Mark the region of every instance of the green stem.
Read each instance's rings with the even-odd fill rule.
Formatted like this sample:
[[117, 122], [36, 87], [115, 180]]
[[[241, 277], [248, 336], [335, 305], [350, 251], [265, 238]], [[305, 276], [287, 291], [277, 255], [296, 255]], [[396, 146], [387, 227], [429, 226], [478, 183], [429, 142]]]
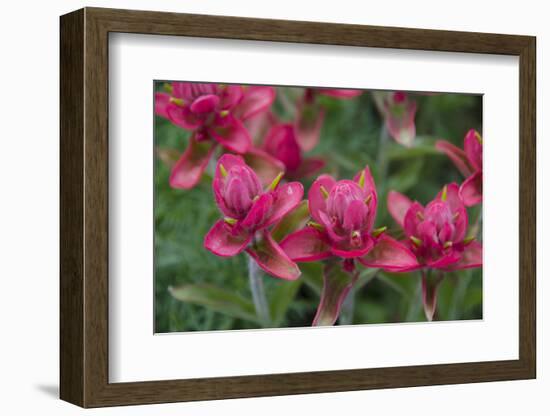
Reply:
[[378, 171], [378, 184], [385, 184], [388, 168], [388, 160], [387, 153], [389, 141], [389, 136], [385, 124], [382, 124], [379, 137], [379, 142], [377, 159]]
[[339, 317], [339, 323], [342, 325], [349, 325], [353, 324], [353, 320], [355, 303], [355, 292], [354, 288], [352, 288], [343, 303]]
[[262, 326], [267, 327], [270, 322], [270, 317], [267, 299], [266, 297], [263, 279], [263, 272], [252, 257], [248, 256], [248, 265], [249, 283], [252, 294], [253, 302], [255, 307], [256, 313], [262, 324]]
[[453, 294], [448, 313], [447, 320], [455, 320], [462, 319], [462, 314], [464, 311], [460, 308], [464, 308], [464, 300], [470, 284], [472, 279], [472, 273], [471, 269], [463, 270], [463, 275], [458, 278], [457, 284], [454, 289]]
[[425, 315], [428, 321], [432, 321], [435, 316], [437, 305], [437, 295], [438, 289], [440, 284], [443, 279], [443, 272], [434, 270], [421, 270], [422, 290], [422, 297]]
[[417, 321], [418, 316], [420, 311], [422, 307], [422, 276], [420, 275], [414, 295], [410, 300], [406, 315], [405, 322], [410, 322]]

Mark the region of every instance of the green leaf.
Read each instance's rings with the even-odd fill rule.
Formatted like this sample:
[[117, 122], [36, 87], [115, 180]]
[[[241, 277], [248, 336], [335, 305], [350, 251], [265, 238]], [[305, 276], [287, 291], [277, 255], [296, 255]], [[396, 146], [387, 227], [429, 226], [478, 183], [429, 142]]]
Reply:
[[278, 286], [273, 289], [270, 294], [270, 303], [269, 308], [272, 321], [272, 326], [276, 327], [280, 326], [285, 316], [287, 311], [302, 283], [301, 279], [293, 281], [278, 281]]
[[395, 143], [391, 143], [387, 152], [387, 157], [392, 160], [408, 159], [434, 155], [443, 156], [435, 147], [435, 138], [427, 137], [417, 136], [413, 142], [413, 146], [409, 148]]
[[275, 241], [279, 241], [283, 239], [288, 234], [301, 228], [305, 225], [309, 218], [308, 200], [302, 200], [299, 205], [290, 212], [283, 217], [275, 226], [272, 231], [272, 236]]
[[301, 263], [300, 268], [302, 272], [301, 280], [319, 296], [320, 296], [322, 290], [323, 284], [323, 271], [321, 262], [311, 262], [309, 263]]
[[415, 294], [417, 283], [416, 273], [397, 273], [379, 272], [376, 277], [383, 283], [407, 299], [411, 299]]
[[406, 192], [415, 185], [419, 182], [418, 178], [424, 164], [424, 158], [418, 158], [412, 160], [396, 173], [389, 178], [388, 183], [387, 189], [395, 190], [404, 193]]
[[204, 284], [192, 284], [176, 287], [169, 287], [170, 294], [176, 299], [181, 301], [206, 307], [218, 312], [237, 318], [259, 323], [259, 321], [256, 315], [254, 305], [248, 300], [236, 294], [212, 285]]
[[354, 291], [358, 291], [376, 277], [376, 276], [379, 271], [379, 269], [375, 268], [365, 268], [359, 272], [359, 275], [356, 283], [355, 284]]

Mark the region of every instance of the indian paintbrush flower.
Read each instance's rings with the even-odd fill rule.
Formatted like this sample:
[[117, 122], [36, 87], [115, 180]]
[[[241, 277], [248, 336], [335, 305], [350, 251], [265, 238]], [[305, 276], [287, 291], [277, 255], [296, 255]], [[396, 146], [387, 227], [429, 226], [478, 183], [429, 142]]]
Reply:
[[267, 134], [262, 148], [268, 153], [280, 161], [284, 164], [287, 178], [292, 179], [298, 179], [312, 174], [322, 168], [325, 164], [324, 160], [317, 158], [304, 158], [296, 137], [295, 127], [291, 124], [277, 124], [272, 127]]
[[418, 268], [423, 270], [423, 293], [424, 305], [427, 318], [431, 320], [435, 311], [436, 293], [441, 276], [430, 284], [425, 273], [431, 270], [440, 273], [470, 268], [482, 267], [482, 245], [472, 237], [467, 236], [468, 224], [468, 217], [466, 209], [459, 193], [459, 188], [457, 184], [453, 183], [444, 187], [435, 198], [424, 207], [419, 202], [413, 202], [403, 194], [393, 191], [388, 194], [388, 208], [390, 213], [395, 220], [404, 230], [407, 244], [418, 260]]
[[409, 94], [400, 91], [394, 92], [375, 92], [373, 95], [376, 104], [385, 121], [386, 128], [390, 136], [398, 143], [407, 147], [411, 147], [416, 135], [415, 117], [416, 111], [416, 102], [410, 99]]
[[254, 259], [263, 270], [276, 277], [289, 280], [293, 280], [299, 277], [300, 271], [274, 240], [267, 228], [276, 223], [299, 204], [303, 195], [303, 186], [297, 182], [280, 184], [281, 173], [267, 189], [263, 189], [260, 180], [256, 174], [243, 160], [240, 156], [225, 154], [218, 160], [212, 186], [216, 203], [225, 218], [216, 222], [204, 238], [204, 247], [216, 255], [224, 257], [233, 256], [245, 251]]
[[[355, 176], [354, 180], [343, 180], [337, 181], [329, 175], [322, 175], [312, 184], [308, 196], [309, 208], [312, 220], [308, 226], [289, 235], [281, 241], [281, 246], [291, 259], [297, 262], [305, 262], [327, 260], [325, 271], [325, 286], [314, 324], [333, 324], [337, 318], [342, 303], [356, 279], [355, 260], [368, 267], [378, 267], [397, 272], [414, 268], [418, 266], [416, 258], [409, 248], [385, 234], [385, 228], [373, 229], [377, 207], [377, 194], [374, 182], [368, 166]], [[340, 262], [340, 268], [352, 277], [342, 285], [334, 285], [334, 275], [340, 275], [342, 279], [346, 279], [345, 274], [336, 272], [335, 260]], [[335, 296], [334, 290], [340, 294]]]
[[252, 142], [250, 135], [243, 122], [266, 110], [271, 104], [275, 97], [275, 90], [271, 87], [245, 87], [238, 85], [229, 85], [206, 83], [173, 82], [167, 85], [166, 92], [156, 92], [155, 97], [155, 113], [169, 120], [174, 124], [182, 128], [193, 132], [190, 138], [188, 147], [173, 167], [170, 177], [170, 184], [173, 188], [186, 189], [192, 188], [198, 182], [218, 143], [228, 151], [241, 154], [245, 153], [250, 149]]
[[476, 130], [472, 129], [466, 133], [464, 140], [464, 149], [461, 149], [447, 141], [439, 140], [435, 143], [436, 148], [447, 155], [466, 179], [462, 184], [459, 191], [465, 205], [469, 207], [476, 205], [482, 202], [482, 137]]

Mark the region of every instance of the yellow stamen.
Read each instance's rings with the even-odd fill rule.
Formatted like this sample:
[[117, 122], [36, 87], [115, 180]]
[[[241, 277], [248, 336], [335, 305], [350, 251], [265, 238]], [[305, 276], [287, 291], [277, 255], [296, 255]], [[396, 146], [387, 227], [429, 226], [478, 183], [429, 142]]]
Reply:
[[324, 226], [320, 224], [313, 221], [309, 221], [305, 224], [308, 226], [319, 230], [324, 230]]
[[446, 184], [443, 188], [441, 195], [441, 199], [442, 201], [446, 201], [447, 199], [447, 186]]
[[359, 186], [362, 188], [364, 187], [365, 181], [365, 171], [364, 169], [361, 173], [360, 177], [358, 181]]
[[269, 186], [269, 188], [272, 192], [273, 191], [276, 189], [280, 182], [284, 174], [284, 172], [280, 172], [275, 178]]
[[452, 241], [448, 241], [444, 243], [443, 248], [446, 249], [452, 247], [453, 243]]
[[174, 104], [178, 106], [183, 107], [185, 103], [183, 99], [180, 98], [170, 97], [169, 101]]
[[367, 206], [372, 199], [372, 194], [369, 194], [367, 198], [365, 199], [365, 203]]
[[329, 197], [329, 193], [323, 185], [321, 185], [320, 188], [320, 190], [324, 198], [327, 199]]
[[222, 117], [226, 117], [229, 113], [229, 110], [223, 110], [220, 112], [220, 116]]
[[224, 166], [220, 163], [219, 167], [220, 173], [223, 178], [227, 177], [228, 173]]
[[470, 244], [471, 242], [475, 240], [475, 237], [473, 236], [469, 236], [471, 237], [468, 237], [463, 240], [463, 244], [466, 245]]
[[164, 91], [168, 93], [168, 94], [172, 94], [173, 93], [173, 89], [172, 85], [168, 83], [164, 83], [163, 86]]
[[475, 132], [475, 136], [479, 143], [482, 144], [482, 138], [480, 134], [476, 131]]
[[224, 222], [230, 225], [234, 225], [239, 220], [229, 217], [224, 217]]
[[410, 240], [412, 241], [415, 246], [420, 247], [422, 245], [422, 241], [418, 238], [414, 236], [409, 236]]
[[383, 226], [383, 227], [378, 228], [374, 230], [373, 230], [372, 234], [375, 238], [382, 234], [383, 233], [387, 230], [387, 226]]

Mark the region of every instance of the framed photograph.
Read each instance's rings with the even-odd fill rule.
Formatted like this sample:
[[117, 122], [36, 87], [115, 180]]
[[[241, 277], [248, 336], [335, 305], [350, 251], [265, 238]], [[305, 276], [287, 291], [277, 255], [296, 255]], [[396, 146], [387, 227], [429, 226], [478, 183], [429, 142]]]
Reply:
[[93, 407], [524, 379], [536, 377], [535, 288], [535, 112], [535, 37], [91, 8], [61, 16], [61, 305], [60, 398], [83, 407]]

